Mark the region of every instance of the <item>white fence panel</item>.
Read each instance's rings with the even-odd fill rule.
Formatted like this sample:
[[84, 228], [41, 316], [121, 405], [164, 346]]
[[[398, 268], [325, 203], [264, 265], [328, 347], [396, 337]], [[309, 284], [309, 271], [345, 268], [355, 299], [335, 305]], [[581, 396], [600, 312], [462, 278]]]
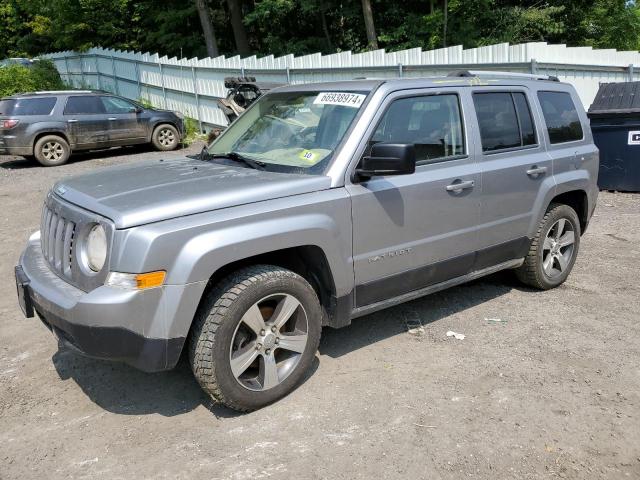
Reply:
[[459, 69], [493, 70], [554, 75], [574, 85], [586, 108], [591, 104], [600, 83], [640, 80], [640, 53], [611, 50], [595, 50], [590, 47], [568, 47], [564, 45], [550, 45], [544, 42], [532, 42], [518, 45], [499, 44], [469, 49], [457, 46], [426, 51], [416, 48], [395, 52], [380, 50], [361, 53], [343, 52], [327, 55], [318, 53], [297, 57], [293, 55], [256, 57], [228, 57], [182, 59], [162, 57], [157, 54], [131, 52], [94, 48], [82, 53], [66, 51], [45, 55], [53, 60], [64, 81], [75, 87], [105, 90], [133, 99], [143, 99], [159, 107], [178, 111], [197, 120], [203, 128], [226, 124], [226, 118], [218, 108], [216, 100], [226, 96], [227, 90], [224, 86], [224, 78], [230, 76], [255, 76], [258, 81], [298, 84], [359, 78], [388, 78], [438, 76]]

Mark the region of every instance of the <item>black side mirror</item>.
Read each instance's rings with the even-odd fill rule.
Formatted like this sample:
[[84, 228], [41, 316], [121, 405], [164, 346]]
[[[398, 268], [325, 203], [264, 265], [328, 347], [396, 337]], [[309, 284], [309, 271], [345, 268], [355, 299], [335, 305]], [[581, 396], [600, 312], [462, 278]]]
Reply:
[[367, 178], [375, 176], [400, 175], [415, 173], [416, 159], [414, 144], [397, 144], [377, 143], [372, 146], [370, 155], [363, 157], [360, 164], [360, 168], [356, 169], [356, 174], [361, 178]]

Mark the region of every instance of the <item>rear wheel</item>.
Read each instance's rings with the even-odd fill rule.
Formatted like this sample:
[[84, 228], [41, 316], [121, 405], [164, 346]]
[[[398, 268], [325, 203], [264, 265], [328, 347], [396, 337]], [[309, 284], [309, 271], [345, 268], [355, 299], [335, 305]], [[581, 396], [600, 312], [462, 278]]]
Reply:
[[168, 124], [163, 124], [156, 127], [152, 135], [152, 143], [157, 150], [166, 151], [175, 150], [178, 146], [180, 140], [179, 138], [179, 134], [176, 128]]
[[215, 399], [229, 407], [241, 411], [251, 411], [278, 400], [296, 387], [310, 368], [318, 347], [321, 331], [321, 309], [315, 292], [306, 280], [293, 272], [276, 266], [262, 265], [242, 269], [230, 276], [205, 298], [198, 310], [190, 340], [190, 362], [195, 376], [202, 388]]
[[580, 242], [580, 223], [576, 213], [569, 205], [559, 204], [551, 204], [541, 222], [536, 235], [531, 244], [529, 252], [522, 266], [515, 271], [519, 279], [524, 283], [533, 287], [545, 290], [553, 288], [563, 283], [571, 271], [575, 262]]
[[69, 145], [64, 138], [56, 135], [47, 135], [40, 138], [36, 143], [34, 149], [34, 155], [38, 162], [44, 166], [57, 166], [66, 163], [71, 153]]

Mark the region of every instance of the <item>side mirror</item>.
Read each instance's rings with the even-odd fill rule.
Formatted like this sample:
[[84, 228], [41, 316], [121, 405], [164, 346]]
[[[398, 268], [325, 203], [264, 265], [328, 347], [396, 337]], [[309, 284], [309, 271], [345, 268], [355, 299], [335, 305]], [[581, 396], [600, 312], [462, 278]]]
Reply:
[[356, 169], [356, 174], [361, 178], [367, 178], [375, 176], [382, 176], [411, 174], [415, 172], [416, 160], [415, 149], [413, 144], [397, 144], [377, 143], [372, 146], [370, 155], [363, 157], [360, 164], [360, 168]]
[[134, 107], [130, 109], [131, 114], [132, 113], [134, 113], [138, 114], [143, 112], [143, 109], [139, 107]]

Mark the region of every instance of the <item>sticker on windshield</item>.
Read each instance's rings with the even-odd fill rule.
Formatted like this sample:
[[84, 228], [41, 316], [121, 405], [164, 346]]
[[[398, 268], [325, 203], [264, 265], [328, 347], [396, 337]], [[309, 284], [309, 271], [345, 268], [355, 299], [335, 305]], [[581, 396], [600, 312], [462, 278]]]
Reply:
[[300, 159], [308, 162], [313, 164], [314, 163], [317, 156], [317, 154], [312, 151], [308, 150], [303, 150], [298, 156]]
[[320, 92], [312, 103], [322, 105], [330, 105], [345, 106], [355, 108], [359, 108], [362, 104], [366, 96], [365, 94], [360, 94], [341, 92]]

